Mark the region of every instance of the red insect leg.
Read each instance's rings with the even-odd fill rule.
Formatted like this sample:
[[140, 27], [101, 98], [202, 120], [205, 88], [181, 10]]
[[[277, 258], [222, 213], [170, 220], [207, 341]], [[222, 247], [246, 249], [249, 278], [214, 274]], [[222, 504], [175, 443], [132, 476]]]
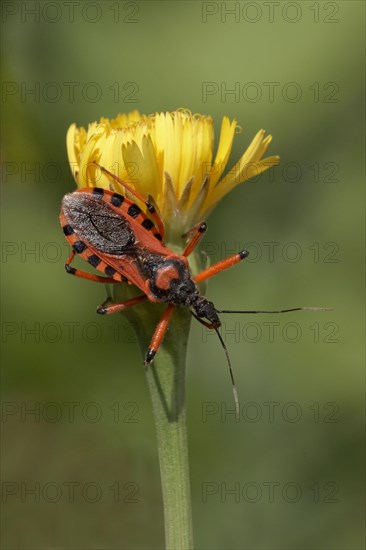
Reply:
[[169, 304], [165, 310], [156, 328], [149, 347], [145, 356], [144, 364], [147, 365], [151, 364], [163, 340], [169, 324], [174, 308], [174, 304]]
[[110, 314], [118, 312], [134, 306], [146, 300], [148, 296], [143, 295], [141, 296], [135, 297], [124, 302], [107, 305], [103, 304], [96, 309], [97, 313], [102, 315], [106, 314]]
[[96, 282], [101, 282], [106, 284], [113, 283], [119, 283], [119, 281], [109, 277], [99, 276], [94, 274], [90, 274], [81, 270], [71, 267], [71, 263], [75, 256], [76, 252], [72, 251], [70, 255], [65, 264], [65, 268], [68, 273], [76, 276], [82, 278]]
[[139, 193], [133, 189], [129, 185], [114, 174], [94, 161], [94, 162], [100, 169], [114, 180], [118, 182], [121, 185], [134, 196], [146, 205], [147, 209], [157, 226], [162, 238], [164, 238], [165, 231], [163, 223], [153, 204]]
[[197, 224], [185, 235], [187, 236], [192, 235], [191, 239], [188, 243], [182, 255], [187, 256], [191, 254], [202, 238], [207, 228], [207, 226], [205, 222], [201, 222]]
[[244, 259], [248, 256], [248, 252], [245, 250], [233, 255], [228, 258], [217, 263], [204, 270], [194, 277], [194, 282], [200, 282], [211, 277], [224, 270], [234, 265]]

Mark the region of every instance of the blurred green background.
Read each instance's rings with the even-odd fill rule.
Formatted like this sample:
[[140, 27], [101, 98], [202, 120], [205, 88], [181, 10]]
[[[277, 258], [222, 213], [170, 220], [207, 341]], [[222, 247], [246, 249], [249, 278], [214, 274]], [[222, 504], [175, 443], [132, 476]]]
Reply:
[[285, 316], [226, 316], [222, 330], [231, 354], [243, 409], [240, 423], [233, 419], [231, 389], [219, 342], [193, 323], [190, 340], [187, 380], [188, 420], [195, 540], [197, 549], [359, 549], [364, 547], [363, 450], [364, 428], [363, 319], [363, 157], [364, 3], [349, 0], [334, 2], [68, 2], [3, 2], [2, 47], [2, 239], [2, 489], [2, 549], [154, 549], [163, 548], [163, 521], [158, 460], [151, 409], [139, 351], [133, 334], [123, 317], [98, 318], [94, 309], [105, 297], [104, 287], [66, 276], [63, 266], [68, 250], [57, 219], [62, 196], [75, 188], [66, 161], [65, 132], [72, 121], [82, 126], [101, 117], [137, 109], [144, 113], [185, 107], [214, 117], [217, 138], [223, 114], [236, 117], [245, 131], [236, 137], [229, 166], [240, 156], [260, 127], [275, 136], [269, 154], [281, 154], [281, 165], [260, 178], [240, 186], [221, 203], [212, 216], [202, 248], [214, 261], [247, 244], [253, 254], [248, 261], [210, 281], [208, 295], [219, 308], [272, 308], [298, 306], [332, 306], [334, 311], [320, 313], [302, 312]]

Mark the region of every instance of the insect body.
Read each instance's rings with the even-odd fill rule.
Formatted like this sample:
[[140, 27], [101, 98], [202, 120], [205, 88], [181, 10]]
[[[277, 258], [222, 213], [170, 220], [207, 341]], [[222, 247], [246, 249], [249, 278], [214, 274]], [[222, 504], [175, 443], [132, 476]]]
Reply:
[[[127, 198], [108, 190], [97, 188], [81, 188], [63, 198], [60, 219], [64, 233], [73, 250], [65, 266], [69, 273], [92, 280], [110, 283], [126, 282], [136, 285], [145, 294], [121, 304], [99, 307], [96, 312], [103, 314], [119, 311], [147, 299], [153, 302], [161, 302], [169, 304], [155, 333], [159, 335], [159, 339], [154, 338], [145, 358], [145, 363], [151, 362], [163, 337], [174, 306], [187, 306], [198, 319], [207, 318], [210, 328], [218, 328], [221, 324], [216, 310], [213, 304], [201, 295], [197, 283], [238, 262], [247, 256], [246, 250], [205, 270], [193, 278], [189, 268], [187, 256], [193, 251], [206, 229], [206, 223], [199, 223], [191, 232], [191, 239], [182, 255], [178, 255], [164, 245], [163, 225], [161, 221], [155, 224], [137, 205]], [[105, 275], [104, 277], [89, 274], [73, 268], [70, 264], [76, 253]], [[145, 200], [150, 215], [158, 216], [152, 204]], [[160, 330], [164, 327], [164, 333]]]
[[[63, 197], [60, 220], [65, 235], [73, 249], [65, 265], [68, 273], [93, 281], [108, 283], [123, 283], [134, 284], [142, 291], [142, 295], [118, 304], [103, 304], [96, 309], [99, 314], [108, 314], [124, 310], [146, 300], [168, 304], [158, 324], [145, 357], [145, 365], [151, 363], [166, 333], [174, 308], [178, 306], [189, 308], [192, 313], [202, 324], [216, 331], [227, 356], [237, 410], [238, 402], [229, 357], [223, 340], [218, 330], [221, 324], [218, 313], [257, 313], [259, 312], [216, 310], [214, 304], [206, 299], [200, 292], [197, 283], [209, 278], [239, 262], [248, 256], [248, 252], [244, 250], [215, 264], [192, 277], [187, 258], [197, 245], [206, 230], [206, 224], [202, 222], [198, 224], [187, 234], [189, 241], [182, 255], [178, 255], [164, 245], [164, 226], [151, 201], [143, 197], [124, 182], [104, 168], [100, 167], [111, 179], [119, 182], [130, 193], [146, 204], [147, 211], [146, 215], [138, 205], [128, 198], [108, 190], [99, 188], [82, 188]], [[97, 275], [84, 272], [70, 265], [76, 253], [104, 275]], [[277, 313], [314, 308], [293, 308], [289, 310], [278, 310]]]

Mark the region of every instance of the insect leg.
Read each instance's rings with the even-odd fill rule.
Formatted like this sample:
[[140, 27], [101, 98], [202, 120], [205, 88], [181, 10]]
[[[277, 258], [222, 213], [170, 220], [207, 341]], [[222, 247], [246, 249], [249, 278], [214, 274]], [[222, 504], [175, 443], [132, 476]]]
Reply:
[[147, 365], [151, 364], [155, 356], [157, 351], [161, 344], [163, 340], [169, 324], [174, 308], [174, 304], [169, 304], [165, 310], [156, 328], [149, 347], [146, 353], [145, 357], [144, 364]]
[[81, 270], [71, 267], [71, 263], [75, 256], [75, 251], [72, 251], [70, 255], [65, 264], [65, 268], [68, 273], [76, 276], [82, 278], [97, 282], [108, 283], [118, 283], [118, 281], [110, 277], [99, 276], [94, 274], [90, 274]]
[[107, 169], [103, 167], [94, 161], [94, 165], [95, 164], [106, 174], [116, 181], [121, 185], [129, 192], [138, 199], [145, 204], [149, 213], [158, 227], [159, 232], [163, 239], [165, 232], [164, 225], [155, 207], [149, 199], [144, 198], [141, 194], [136, 191], [129, 185]]
[[207, 228], [207, 226], [205, 222], [201, 222], [197, 224], [187, 233], [183, 236], [191, 236], [191, 240], [188, 243], [182, 255], [184, 256], [188, 256], [195, 248], [198, 244], [202, 238]]
[[244, 250], [227, 258], [217, 263], [204, 270], [194, 277], [194, 282], [200, 282], [211, 277], [224, 270], [234, 265], [244, 259], [249, 255], [248, 251]]
[[96, 312], [103, 315], [106, 314], [110, 314], [125, 310], [126, 309], [142, 302], [147, 299], [147, 295], [142, 295], [120, 303], [110, 304], [111, 305], [106, 305], [109, 299], [97, 308]]

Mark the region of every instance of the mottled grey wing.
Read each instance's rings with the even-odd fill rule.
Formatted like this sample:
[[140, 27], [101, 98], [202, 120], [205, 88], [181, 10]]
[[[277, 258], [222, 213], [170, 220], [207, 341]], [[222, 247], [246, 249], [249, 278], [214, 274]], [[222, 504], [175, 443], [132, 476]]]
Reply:
[[133, 253], [133, 246], [135, 243], [135, 236], [130, 224], [124, 217], [113, 210], [105, 202], [100, 200], [91, 194], [80, 192], [76, 192], [65, 196], [62, 203], [62, 207], [66, 218], [71, 226], [81, 239], [85, 240], [97, 250], [106, 253], [114, 255], [123, 255], [129, 252]]

